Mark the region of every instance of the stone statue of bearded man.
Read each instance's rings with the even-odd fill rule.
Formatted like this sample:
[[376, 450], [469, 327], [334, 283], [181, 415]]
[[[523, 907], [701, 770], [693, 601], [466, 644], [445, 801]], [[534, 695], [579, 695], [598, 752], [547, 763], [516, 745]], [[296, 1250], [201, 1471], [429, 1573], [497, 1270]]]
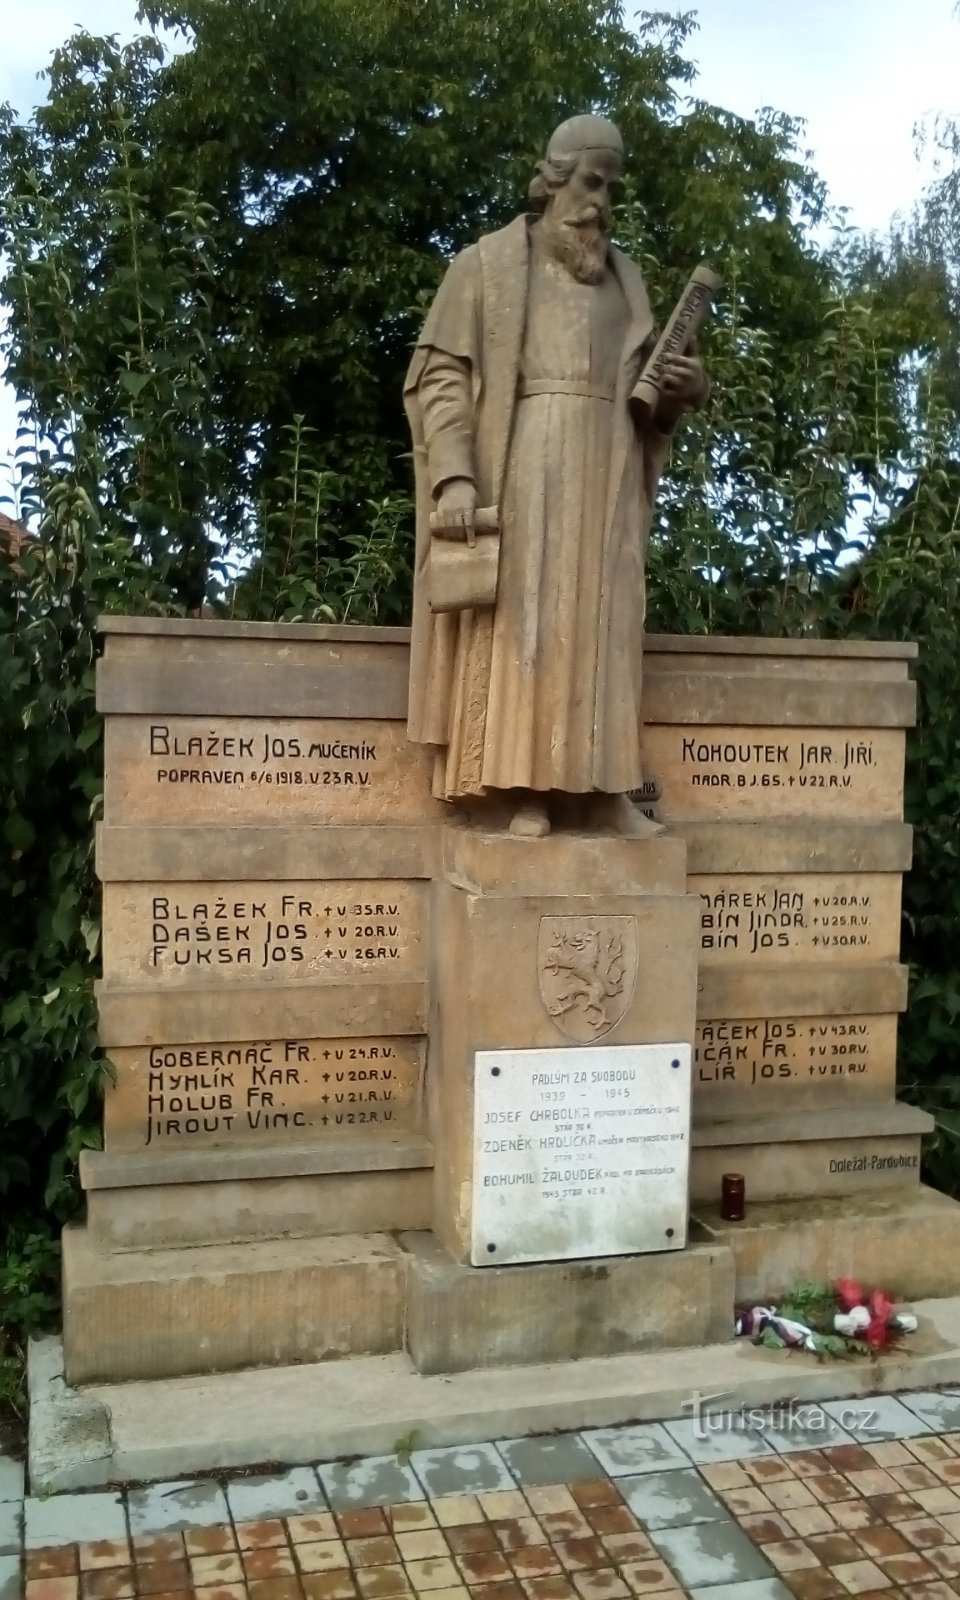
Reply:
[[[415, 448], [418, 519], [409, 716], [409, 737], [435, 747], [434, 793], [464, 803], [500, 792], [508, 800], [510, 832], [541, 837], [559, 820], [636, 834], [657, 829], [627, 798], [642, 782], [640, 735], [645, 549], [657, 487], [674, 427], [683, 411], [703, 404], [708, 386], [695, 350], [671, 360], [654, 417], [639, 423], [628, 399], [656, 335], [640, 270], [608, 241], [612, 192], [621, 174], [624, 148], [618, 130], [603, 118], [580, 115], [559, 126], [529, 188], [533, 211], [467, 249], [450, 265], [425, 322], [407, 377], [405, 397]], [[426, 588], [432, 512], [470, 532], [477, 508], [495, 507], [501, 534], [494, 607], [432, 614]]]

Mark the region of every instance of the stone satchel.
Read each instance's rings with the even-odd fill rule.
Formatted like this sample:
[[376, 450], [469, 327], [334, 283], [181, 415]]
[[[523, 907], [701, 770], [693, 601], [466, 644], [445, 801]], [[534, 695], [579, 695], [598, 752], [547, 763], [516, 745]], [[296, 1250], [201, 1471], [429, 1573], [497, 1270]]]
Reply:
[[475, 512], [473, 530], [464, 537], [463, 525], [447, 523], [437, 511], [430, 516], [431, 535], [427, 589], [430, 610], [435, 613], [490, 608], [496, 601], [500, 544], [499, 517], [495, 508], [482, 508]]

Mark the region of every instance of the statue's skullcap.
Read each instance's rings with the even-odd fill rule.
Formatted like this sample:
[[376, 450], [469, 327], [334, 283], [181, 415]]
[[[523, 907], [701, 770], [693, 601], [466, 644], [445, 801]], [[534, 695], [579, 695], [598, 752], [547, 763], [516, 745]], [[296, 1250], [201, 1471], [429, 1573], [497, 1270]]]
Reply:
[[607, 119], [593, 115], [579, 115], [565, 121], [557, 127], [550, 139], [547, 150], [547, 159], [580, 154], [598, 150], [609, 151], [622, 157], [624, 153], [623, 139], [615, 125]]

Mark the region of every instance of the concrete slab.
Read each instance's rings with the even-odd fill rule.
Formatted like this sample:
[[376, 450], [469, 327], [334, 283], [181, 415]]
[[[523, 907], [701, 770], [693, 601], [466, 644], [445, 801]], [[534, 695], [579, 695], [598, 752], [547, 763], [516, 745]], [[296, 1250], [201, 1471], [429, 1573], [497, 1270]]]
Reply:
[[66, 1494], [44, 1499], [28, 1498], [25, 1502], [24, 1544], [27, 1550], [106, 1540], [125, 1540], [127, 1536], [126, 1512], [121, 1496], [116, 1493], [92, 1493], [88, 1494]]
[[779, 1578], [769, 1578], [714, 1585], [704, 1588], [695, 1588], [690, 1591], [691, 1600], [792, 1600], [791, 1592]]
[[685, 1454], [662, 1426], [655, 1424], [647, 1427], [594, 1429], [584, 1432], [584, 1438], [605, 1472], [615, 1476], [660, 1472], [665, 1468], [679, 1468], [689, 1465], [689, 1457]]
[[448, 1494], [473, 1494], [513, 1490], [513, 1478], [498, 1451], [492, 1444], [477, 1444], [415, 1451], [411, 1457], [411, 1465], [431, 1498]]
[[335, 1462], [318, 1465], [317, 1472], [330, 1505], [334, 1511], [344, 1511], [356, 1508], [420, 1501], [425, 1498], [424, 1489], [409, 1465], [395, 1454], [387, 1456], [374, 1456], [358, 1462]]
[[190, 1482], [156, 1482], [127, 1495], [131, 1534], [145, 1536], [182, 1530], [216, 1526], [229, 1520], [229, 1510], [223, 1491], [216, 1483], [208, 1481]]
[[0, 1455], [0, 1504], [22, 1500], [24, 1489], [24, 1469], [20, 1462], [10, 1457]]
[[[799, 1404], [904, 1391], [919, 1394], [960, 1382], [960, 1298], [917, 1303], [920, 1327], [905, 1350], [877, 1360], [823, 1364], [799, 1353], [784, 1354], [738, 1341], [692, 1349], [444, 1375], [420, 1376], [403, 1354], [197, 1377], [96, 1386], [77, 1392], [62, 1385], [61, 1405], [92, 1407], [108, 1420], [106, 1454], [94, 1459], [79, 1457], [63, 1444], [59, 1460], [52, 1461], [48, 1434], [57, 1424], [57, 1404], [49, 1397], [31, 1416], [31, 1457], [50, 1462], [45, 1479], [50, 1488], [97, 1486], [112, 1482], [182, 1477], [197, 1471], [274, 1461], [289, 1465], [354, 1456], [387, 1456], [403, 1467], [409, 1452], [557, 1432], [689, 1417], [696, 1393], [727, 1409], [783, 1406], [787, 1394]], [[50, 1366], [50, 1352], [41, 1350], [37, 1360]]]
[[227, 1486], [227, 1496], [231, 1514], [235, 1522], [302, 1515], [317, 1511], [326, 1511], [327, 1501], [314, 1470], [307, 1467], [293, 1468], [285, 1474], [243, 1478]]
[[22, 1506], [20, 1502], [9, 1501], [0, 1503], [0, 1556], [11, 1555], [18, 1555], [21, 1547], [22, 1517]]
[[776, 1452], [782, 1454], [826, 1448], [836, 1445], [858, 1442], [851, 1433], [826, 1409], [820, 1405], [809, 1407], [787, 1405], [773, 1414], [764, 1424], [764, 1437]]
[[960, 1429], [960, 1396], [948, 1393], [909, 1393], [901, 1396], [901, 1403], [919, 1418], [925, 1426], [923, 1431], [940, 1432], [947, 1432]]
[[107, 1409], [98, 1401], [68, 1388], [65, 1381], [63, 1345], [59, 1338], [46, 1337], [31, 1341], [28, 1368], [28, 1387], [30, 1406], [28, 1472], [32, 1493], [37, 1496], [50, 1490], [68, 1491], [109, 1482], [109, 1463], [112, 1453]]
[[[762, 1455], [772, 1454], [772, 1448], [760, 1432], [751, 1430], [735, 1411], [732, 1415], [725, 1409], [705, 1412], [666, 1423], [667, 1431], [689, 1458], [696, 1464], [726, 1462]], [[712, 1401], [722, 1400], [722, 1396], [711, 1394], [708, 1398]]]
[[0, 1600], [20, 1600], [21, 1592], [21, 1564], [19, 1554], [0, 1556]]
[[731, 1520], [653, 1530], [652, 1540], [685, 1587], [692, 1589], [768, 1579], [775, 1577], [766, 1559], [744, 1532]]
[[639, 1476], [619, 1479], [618, 1483], [627, 1503], [647, 1530], [677, 1527], [688, 1527], [702, 1522], [731, 1521], [729, 1511], [706, 1483], [698, 1471], [692, 1467], [684, 1465], [665, 1471], [648, 1472]]
[[545, 1438], [526, 1438], [497, 1441], [497, 1449], [518, 1483], [524, 1488], [559, 1484], [589, 1478], [595, 1474], [596, 1464], [592, 1450], [575, 1434], [560, 1434]]
[[[858, 1418], [856, 1430], [856, 1443], [867, 1445], [915, 1437], [936, 1431], [932, 1422], [926, 1421], [912, 1409], [891, 1396], [872, 1397], [870, 1406], [863, 1409], [866, 1414]], [[842, 1408], [836, 1403], [828, 1403], [824, 1408], [827, 1414], [841, 1421]]]

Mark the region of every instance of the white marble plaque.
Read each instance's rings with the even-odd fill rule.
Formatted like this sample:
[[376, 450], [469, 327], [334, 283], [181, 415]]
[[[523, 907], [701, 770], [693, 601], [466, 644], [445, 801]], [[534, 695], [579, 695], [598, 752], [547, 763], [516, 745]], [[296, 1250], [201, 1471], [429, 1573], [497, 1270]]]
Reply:
[[475, 1058], [475, 1116], [471, 1262], [483, 1266], [682, 1249], [687, 1231], [691, 1065], [690, 1044], [653, 1045], [478, 1051]]

